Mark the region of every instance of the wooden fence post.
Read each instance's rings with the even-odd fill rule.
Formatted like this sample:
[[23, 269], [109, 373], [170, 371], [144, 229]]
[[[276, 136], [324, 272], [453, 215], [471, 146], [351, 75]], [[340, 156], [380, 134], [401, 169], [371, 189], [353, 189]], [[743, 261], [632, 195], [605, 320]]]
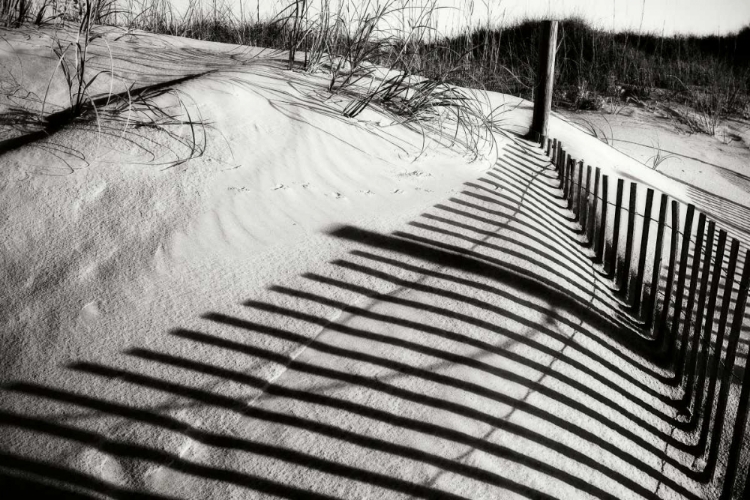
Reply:
[[590, 201], [592, 169], [590, 165], [587, 165], [586, 172], [586, 179], [584, 195], [582, 202], [583, 202], [580, 210], [581, 232], [584, 239], [582, 243], [585, 247], [588, 234], [587, 230], [589, 223]]
[[682, 239], [682, 245], [680, 257], [680, 268], [677, 281], [677, 289], [675, 299], [675, 306], [670, 331], [670, 338], [667, 343], [668, 349], [668, 356], [671, 356], [674, 352], [683, 307], [684, 291], [686, 282], [690, 244], [691, 238], [693, 221], [695, 209], [694, 205], [690, 204], [687, 209]]
[[557, 161], [560, 168], [564, 168], [565, 163], [567, 160], [567, 153], [563, 146], [561, 142], [558, 142], [558, 152]]
[[577, 203], [575, 213], [575, 220], [580, 222], [581, 218], [581, 211], [583, 191], [583, 167], [584, 163], [582, 159], [578, 163], [578, 182], [577, 199]]
[[566, 189], [565, 185], [568, 181], [567, 179], [568, 172], [567, 165], [563, 161], [558, 161], [556, 165], [557, 165], [558, 176], [560, 180], [560, 184], [557, 188], [562, 189], [563, 193], [563, 199], [565, 199]]
[[[673, 289], [673, 283], [675, 275], [679, 236], [679, 204], [676, 200], [672, 200], [671, 207], [671, 226], [670, 249], [670, 255], [665, 290], [665, 295], [659, 315], [658, 322], [654, 326], [655, 334], [659, 347], [660, 352], [664, 351], [665, 330], [669, 312]], [[657, 309], [655, 305], [655, 313]]]
[[555, 58], [557, 46], [557, 37], [558, 21], [544, 20], [542, 24], [542, 29], [539, 50], [539, 62], [535, 92], [534, 106], [529, 138], [534, 141], [539, 141], [540, 137], [548, 135], [548, 125], [553, 93], [555, 70]]
[[604, 250], [606, 238], [608, 197], [608, 175], [602, 175], [602, 200], [601, 217], [598, 224], [595, 237], [596, 239], [594, 251], [595, 251], [595, 262], [598, 264], [603, 264]]
[[645, 210], [643, 217], [643, 223], [641, 241], [638, 264], [634, 283], [633, 284], [630, 304], [633, 312], [638, 313], [641, 308], [642, 292], [645, 268], [651, 221], [651, 215], [653, 203], [654, 190], [648, 187], [647, 192]]
[[593, 247], [595, 242], [594, 240], [595, 236], [594, 235], [597, 217], [600, 177], [600, 167], [595, 167], [593, 199], [591, 202], [591, 208], [589, 211], [587, 218], [587, 229], [586, 233], [587, 247]]
[[628, 211], [628, 222], [626, 236], [626, 244], [624, 260], [619, 270], [619, 292], [623, 298], [627, 301], [628, 287], [632, 265], [631, 265], [633, 241], [634, 240], [635, 206], [637, 199], [637, 184], [631, 181], [630, 186], [630, 193]]
[[569, 191], [568, 185], [569, 183], [569, 176], [570, 174], [567, 162], [560, 162], [559, 160], [558, 164], [560, 169], [563, 173], [561, 187], [563, 191], [563, 197], [567, 204], [568, 193]]
[[568, 165], [571, 172], [570, 178], [570, 182], [568, 195], [569, 208], [573, 213], [575, 220], [575, 203], [576, 199], [575, 195], [577, 183], [576, 178], [577, 172], [575, 160], [569, 155], [566, 158], [566, 162]]
[[566, 163], [570, 171], [569, 179], [568, 198], [568, 209], [573, 211], [573, 206], [574, 198], [573, 191], [575, 187], [575, 166], [573, 158], [567, 155], [566, 159]]
[[614, 216], [613, 239], [609, 254], [605, 260], [605, 272], [607, 277], [617, 279], [615, 274], [617, 270], [617, 260], [619, 245], [619, 237], [621, 221], [622, 204], [624, 187], [624, 183], [623, 179], [617, 179], [616, 199]]
[[555, 137], [552, 142], [551, 155], [552, 153], [551, 160], [553, 164], [557, 164], [558, 160], [558, 141]]
[[[661, 265], [663, 249], [663, 242], [664, 230], [666, 219], [666, 213], [668, 206], [668, 195], [662, 194], [661, 196], [657, 229], [655, 249], [652, 274], [649, 294], [644, 297], [644, 302], [641, 308], [641, 315], [646, 323], [645, 328], [650, 329], [654, 323], [653, 320], [656, 313], [656, 306], [659, 288], [661, 272]], [[667, 287], [671, 286], [671, 281], [667, 281]]]

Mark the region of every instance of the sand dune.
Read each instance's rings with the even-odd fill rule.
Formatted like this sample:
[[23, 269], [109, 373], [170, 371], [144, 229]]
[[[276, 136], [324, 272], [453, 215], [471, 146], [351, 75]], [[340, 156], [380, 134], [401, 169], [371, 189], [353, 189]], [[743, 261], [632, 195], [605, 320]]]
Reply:
[[[169, 133], [148, 128], [125, 130], [121, 121], [78, 123], [0, 156], [1, 283], [0, 290], [0, 480], [53, 496], [69, 491], [92, 496], [175, 498], [706, 498], [717, 484], [697, 478], [679, 447], [676, 413], [663, 400], [668, 391], [651, 376], [660, 372], [616, 339], [623, 325], [606, 317], [618, 307], [578, 241], [547, 158], [538, 147], [519, 138], [497, 137], [498, 148], [477, 159], [432, 142], [423, 148], [423, 135], [371, 109], [351, 120], [340, 114], [351, 98], [327, 94], [325, 77], [286, 70], [279, 53], [159, 36], [122, 37], [115, 30], [96, 46], [98, 65], [115, 67], [114, 92], [202, 73], [156, 99], [161, 106], [202, 119], [201, 127], [174, 126]], [[648, 184], [685, 203], [694, 203], [746, 231], [745, 206], [737, 190], [727, 201], [703, 190], [698, 177], [672, 179], [613, 149], [559, 115], [550, 129], [577, 156], [609, 173]], [[27, 91], [42, 94], [54, 67], [43, 31], [9, 32], [1, 61]], [[492, 93], [491, 104], [508, 104], [507, 127], [521, 133], [530, 116], [530, 103]], [[48, 97], [51, 109], [66, 107], [65, 89], [55, 80]], [[98, 90], [107, 93], [110, 81], [102, 78]], [[735, 214], [724, 212], [729, 201], [737, 205]], [[203, 152], [191, 158], [190, 144]], [[1, 103], [6, 112], [16, 101]]]

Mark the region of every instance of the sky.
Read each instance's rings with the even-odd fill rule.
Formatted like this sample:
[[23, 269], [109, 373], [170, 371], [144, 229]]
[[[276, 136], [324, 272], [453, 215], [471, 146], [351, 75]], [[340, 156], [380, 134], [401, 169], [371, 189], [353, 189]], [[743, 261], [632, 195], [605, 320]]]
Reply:
[[[469, 4], [473, 2], [473, 12], [470, 18], [472, 24], [484, 24], [489, 16], [493, 24], [507, 23], [526, 18], [561, 18], [573, 16], [583, 17], [595, 26], [608, 30], [622, 31], [628, 30], [670, 35], [678, 33], [701, 34], [724, 34], [737, 31], [743, 27], [750, 25], [750, 0], [306, 0], [313, 6], [312, 11], [323, 1], [329, 1], [332, 5], [342, 2], [360, 6], [369, 2], [371, 6], [388, 2], [405, 2], [416, 6], [434, 2], [442, 7], [437, 15], [439, 32], [447, 36], [454, 30], [464, 28], [469, 21]], [[256, 18], [259, 5], [261, 18], [268, 19], [295, 0], [169, 0], [181, 12], [189, 3], [198, 2], [206, 9], [212, 9], [214, 2], [230, 6], [238, 18], [241, 11], [246, 18]]]
[[[512, 19], [526, 15], [534, 17], [551, 13], [556, 17], [561, 16], [578, 15], [605, 29], [621, 30], [630, 28], [638, 30], [642, 20], [642, 30], [667, 34], [684, 33], [710, 34], [732, 32], [750, 24], [750, 0], [507, 0], [490, 0], [493, 11], [505, 10], [506, 16]], [[478, 2], [485, 9], [485, 4], [480, 0]]]
[[[439, 25], [441, 32], [450, 31], [450, 27], [465, 26], [469, 14], [468, 3], [474, 1], [472, 23], [484, 23], [488, 16], [495, 22], [508, 22], [526, 17], [549, 17], [558, 18], [577, 15], [604, 29], [620, 31], [628, 29], [667, 34], [680, 33], [712, 34], [732, 32], [750, 24], [750, 0], [455, 0], [395, 0], [423, 4], [429, 1], [436, 1], [445, 8], [439, 12]], [[226, 0], [231, 3], [243, 2], [245, 12], [255, 13], [259, 1], [262, 18], [265, 14], [278, 10], [279, 6], [288, 4], [292, 0]], [[362, 4], [368, 0], [342, 0]], [[369, 0], [374, 3], [388, 0]], [[315, 4], [321, 0], [308, 0]]]

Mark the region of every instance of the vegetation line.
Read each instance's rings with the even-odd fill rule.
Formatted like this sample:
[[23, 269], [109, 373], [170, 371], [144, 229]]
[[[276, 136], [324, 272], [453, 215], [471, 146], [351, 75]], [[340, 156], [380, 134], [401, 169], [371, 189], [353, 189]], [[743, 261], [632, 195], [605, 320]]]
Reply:
[[50, 137], [72, 123], [78, 118], [85, 115], [87, 111], [106, 106], [111, 103], [121, 101], [131, 101], [141, 96], [159, 91], [172, 91], [172, 86], [213, 73], [216, 70], [211, 70], [182, 77], [152, 85], [124, 91], [116, 94], [109, 94], [93, 99], [76, 113], [76, 109], [72, 106], [63, 110], [51, 114], [44, 118], [44, 125], [41, 129], [16, 137], [0, 140], [0, 155], [42, 139]]

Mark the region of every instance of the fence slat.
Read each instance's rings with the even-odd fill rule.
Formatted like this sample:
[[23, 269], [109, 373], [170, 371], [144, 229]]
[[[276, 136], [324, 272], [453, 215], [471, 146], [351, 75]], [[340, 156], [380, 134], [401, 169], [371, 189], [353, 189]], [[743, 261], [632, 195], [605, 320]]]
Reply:
[[559, 143], [557, 139], [555, 139], [557, 138], [553, 139], [552, 148], [552, 156], [551, 161], [552, 159], [553, 164], [557, 164], [559, 157]]
[[591, 201], [591, 207], [587, 217], [586, 246], [590, 248], [594, 246], [594, 237], [595, 239], [594, 230], [596, 225], [597, 217], [598, 203], [600, 179], [601, 172], [599, 167], [595, 168], [593, 198]]
[[569, 210], [573, 210], [573, 201], [574, 203], [573, 191], [575, 184], [575, 172], [573, 160], [571, 157], [567, 156], [565, 162], [569, 171], [568, 182], [568, 193], [567, 198], [568, 202], [567, 207]]
[[687, 208], [685, 221], [682, 238], [682, 245], [679, 264], [680, 268], [677, 281], [677, 289], [675, 299], [675, 308], [671, 324], [670, 333], [670, 337], [667, 344], [668, 348], [668, 357], [673, 354], [676, 343], [683, 306], [684, 291], [687, 277], [687, 272], [689, 255], [689, 251], [695, 208], [691, 203]]
[[654, 190], [648, 187], [647, 192], [645, 210], [643, 217], [643, 221], [641, 241], [636, 276], [631, 288], [630, 304], [634, 313], [639, 313], [642, 299], [644, 275], [651, 222], [651, 215], [653, 203]]
[[631, 181], [630, 186], [630, 196], [628, 210], [628, 223], [626, 233], [626, 245], [624, 258], [619, 268], [619, 293], [625, 299], [627, 299], [628, 290], [628, 286], [630, 278], [633, 241], [634, 237], [635, 207], [637, 196], [637, 184]]
[[621, 220], [622, 204], [624, 187], [624, 183], [623, 179], [618, 179], [617, 184], [615, 209], [614, 216], [613, 237], [610, 249], [609, 254], [605, 260], [605, 273], [608, 278], [614, 278], [617, 270], [617, 259], [619, 247], [619, 239]]
[[[663, 340], [667, 338], [665, 334], [666, 327], [674, 285], [679, 238], [679, 204], [676, 200], [672, 200], [671, 207], [671, 221], [670, 256], [666, 281], [664, 298], [658, 318], [658, 322], [654, 325], [655, 337], [660, 352], [664, 352], [665, 345]], [[658, 290], [658, 283], [655, 289]]]
[[574, 212], [576, 221], [581, 221], [581, 212], [583, 189], [583, 160], [581, 160], [577, 163], [578, 167], [578, 178], [577, 197], [577, 201]]
[[[646, 321], [645, 327], [647, 330], [651, 328], [654, 322], [654, 317], [657, 312], [655, 307], [657, 301], [661, 272], [661, 265], [663, 250], [663, 241], [666, 218], [666, 213], [668, 206], [668, 195], [662, 193], [660, 201], [659, 213], [652, 273], [649, 289], [649, 293], [644, 297], [644, 301], [641, 306], [640, 316]], [[669, 287], [672, 280], [667, 282]]]
[[567, 201], [569, 194], [569, 183], [570, 171], [569, 166], [567, 162], [564, 163], [558, 162], [559, 168], [562, 170], [563, 174], [562, 191], [563, 189], [563, 198]]
[[580, 214], [581, 234], [583, 238], [582, 243], [585, 245], [587, 234], [587, 230], [589, 219], [590, 191], [591, 185], [592, 169], [590, 165], [587, 165], [586, 172], [584, 192], [579, 214]]
[[594, 249], [595, 253], [595, 263], [599, 264], [603, 264], [604, 250], [606, 238], [607, 218], [608, 196], [608, 175], [602, 175], [602, 193], [601, 214], [598, 225], [596, 226], [595, 235], [596, 240]]

